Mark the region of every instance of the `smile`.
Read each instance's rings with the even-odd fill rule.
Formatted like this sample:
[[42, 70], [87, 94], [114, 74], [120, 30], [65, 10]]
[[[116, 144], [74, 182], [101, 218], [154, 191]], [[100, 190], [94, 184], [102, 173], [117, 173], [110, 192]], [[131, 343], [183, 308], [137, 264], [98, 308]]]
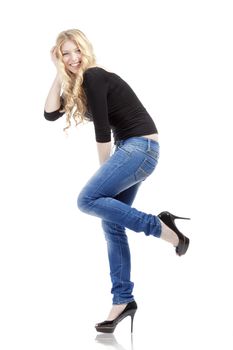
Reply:
[[76, 62], [78, 63], [70, 64], [73, 68], [74, 67], [78, 66], [81, 62]]

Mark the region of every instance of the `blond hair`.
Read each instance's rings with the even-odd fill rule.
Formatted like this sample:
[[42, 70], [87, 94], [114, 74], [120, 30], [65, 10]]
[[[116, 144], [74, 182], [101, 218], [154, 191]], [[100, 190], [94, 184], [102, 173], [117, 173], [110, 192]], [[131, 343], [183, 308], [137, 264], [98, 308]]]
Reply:
[[[86, 95], [82, 86], [83, 80], [83, 75], [86, 69], [96, 66], [96, 59], [94, 54], [92, 45], [91, 44], [84, 34], [84, 33], [77, 29], [70, 29], [61, 32], [58, 36], [56, 40], [57, 55], [58, 61], [58, 67], [59, 71], [62, 81], [62, 88], [63, 92], [62, 95], [64, 102], [64, 110], [66, 114], [66, 126], [63, 131], [66, 131], [71, 125], [71, 117], [74, 119], [76, 126], [81, 122], [86, 119], [87, 105]], [[82, 56], [82, 61], [77, 74], [74, 74], [66, 69], [62, 57], [62, 53], [61, 48], [65, 41], [70, 40], [77, 45], [81, 52]]]

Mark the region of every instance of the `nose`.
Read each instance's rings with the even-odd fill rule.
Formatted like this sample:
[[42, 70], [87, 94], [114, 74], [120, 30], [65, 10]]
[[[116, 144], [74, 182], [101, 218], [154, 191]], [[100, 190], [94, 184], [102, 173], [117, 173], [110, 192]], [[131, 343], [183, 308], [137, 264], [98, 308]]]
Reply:
[[79, 53], [77, 53], [73, 52], [72, 54], [71, 52], [71, 61], [73, 62], [77, 62], [79, 59]]

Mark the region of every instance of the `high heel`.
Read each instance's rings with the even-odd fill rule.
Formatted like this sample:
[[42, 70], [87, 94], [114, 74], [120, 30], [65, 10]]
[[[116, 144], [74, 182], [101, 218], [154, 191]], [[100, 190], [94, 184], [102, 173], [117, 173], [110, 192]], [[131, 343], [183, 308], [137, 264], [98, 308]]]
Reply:
[[128, 303], [124, 310], [122, 311], [120, 315], [113, 320], [109, 321], [106, 321], [99, 323], [96, 324], [95, 327], [98, 332], [109, 333], [113, 333], [118, 323], [122, 321], [125, 317], [130, 316], [131, 316], [131, 333], [133, 333], [133, 322], [135, 314], [137, 310], [137, 305], [135, 301], [131, 301], [133, 302]]
[[190, 218], [176, 216], [167, 211], [164, 211], [159, 214], [158, 215], [158, 216], [163, 223], [165, 224], [172, 230], [176, 233], [179, 239], [179, 242], [177, 246], [176, 247], [176, 254], [180, 256], [185, 254], [186, 253], [189, 246], [189, 238], [188, 238], [179, 231], [175, 224], [175, 219], [181, 219], [190, 220]]

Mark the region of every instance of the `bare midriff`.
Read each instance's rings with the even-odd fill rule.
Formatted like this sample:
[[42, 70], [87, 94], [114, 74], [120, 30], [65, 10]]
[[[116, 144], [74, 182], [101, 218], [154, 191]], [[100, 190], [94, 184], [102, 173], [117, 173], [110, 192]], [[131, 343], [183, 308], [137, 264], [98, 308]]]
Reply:
[[151, 139], [155, 141], [158, 141], [158, 134], [156, 133], [153, 134], [145, 135], [140, 136], [142, 137]]

